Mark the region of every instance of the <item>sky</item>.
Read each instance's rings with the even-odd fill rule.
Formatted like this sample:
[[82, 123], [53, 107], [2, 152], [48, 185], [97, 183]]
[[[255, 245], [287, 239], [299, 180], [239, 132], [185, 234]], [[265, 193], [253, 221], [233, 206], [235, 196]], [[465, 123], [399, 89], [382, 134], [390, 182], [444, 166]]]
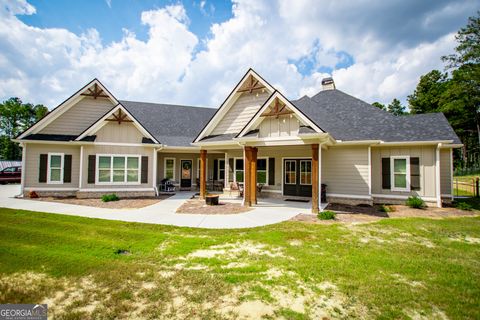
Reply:
[[95, 1], [33, 0], [0, 0], [0, 101], [19, 96], [25, 103], [44, 104], [52, 109], [94, 78], [98, 78], [118, 99], [201, 106], [218, 107], [245, 73], [251, 67], [290, 99], [313, 95], [321, 90], [321, 79], [332, 76], [338, 89], [371, 103], [377, 101], [387, 104], [395, 97], [404, 102], [416, 87], [420, 76], [434, 69], [445, 70], [440, 56], [452, 53], [456, 45], [455, 34], [480, 8], [480, 0], [360, 0], [356, 1], [288, 0], [269, 1], [253, 0], [214, 1], [207, 0], [181, 1], [99, 0]]

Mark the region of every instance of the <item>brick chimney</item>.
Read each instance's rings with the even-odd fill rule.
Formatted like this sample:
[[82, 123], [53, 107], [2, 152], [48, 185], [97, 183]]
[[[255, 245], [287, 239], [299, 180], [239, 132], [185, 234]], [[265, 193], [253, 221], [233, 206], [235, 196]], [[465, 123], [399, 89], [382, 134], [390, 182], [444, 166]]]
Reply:
[[332, 77], [329, 77], [322, 79], [322, 90], [332, 90], [336, 88], [335, 85], [334, 81]]

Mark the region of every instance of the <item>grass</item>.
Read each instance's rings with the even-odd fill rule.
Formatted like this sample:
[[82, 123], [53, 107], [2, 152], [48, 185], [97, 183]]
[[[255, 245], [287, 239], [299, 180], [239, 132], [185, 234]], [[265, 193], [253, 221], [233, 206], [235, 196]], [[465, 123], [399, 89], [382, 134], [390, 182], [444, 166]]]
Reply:
[[[466, 319], [480, 319], [480, 218], [454, 218], [439, 220], [413, 218], [409, 219], [387, 219], [371, 224], [347, 226], [338, 224], [320, 225], [289, 222], [260, 228], [233, 230], [207, 230], [102, 220], [0, 208], [0, 303], [33, 303], [48, 299], [51, 315], [60, 318], [78, 319], [111, 318], [236, 318], [240, 316], [295, 319], [323, 318], [350, 318], [407, 319], [411, 317]], [[126, 251], [130, 254], [117, 254]]]
[[[478, 176], [479, 178], [479, 175], [468, 175], [464, 176], [455, 176], [454, 179], [454, 183], [453, 185], [454, 189], [453, 191], [455, 196], [459, 196], [470, 197], [474, 196], [474, 191], [475, 181]], [[455, 182], [458, 181], [458, 183]]]

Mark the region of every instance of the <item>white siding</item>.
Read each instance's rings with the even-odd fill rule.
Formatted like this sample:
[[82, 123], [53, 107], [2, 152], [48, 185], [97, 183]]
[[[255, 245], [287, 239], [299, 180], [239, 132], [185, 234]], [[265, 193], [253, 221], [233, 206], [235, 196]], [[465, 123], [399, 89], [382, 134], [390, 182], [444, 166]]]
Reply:
[[[47, 144], [27, 144], [25, 166], [25, 188], [55, 188], [59, 189], [64, 188], [78, 188], [79, 176], [80, 146], [59, 145]], [[72, 170], [71, 183], [55, 184], [39, 183], [39, 176], [40, 154], [47, 154], [49, 153], [63, 153], [72, 155]]]
[[114, 106], [108, 98], [100, 98], [94, 99], [89, 97], [85, 97], [61, 115], [38, 133], [45, 134], [81, 134], [83, 131], [109, 111]]
[[[375, 194], [398, 195], [405, 195], [403, 196], [416, 195], [426, 197], [436, 197], [435, 186], [435, 157], [436, 147], [432, 146], [427, 146], [423, 147], [372, 147], [372, 193]], [[384, 157], [390, 157], [393, 156], [402, 156], [419, 157], [420, 165], [420, 190], [408, 192], [403, 192], [387, 190], [382, 189], [382, 166], [381, 159]]]
[[368, 147], [364, 146], [360, 147], [355, 147], [350, 146], [346, 147], [333, 147], [326, 150], [322, 150], [322, 169], [321, 182], [327, 185], [327, 194], [359, 195], [368, 196], [369, 191], [368, 182], [369, 169], [368, 168]]
[[452, 149], [441, 149], [440, 154], [440, 172], [441, 194], [444, 195], [451, 195], [452, 191], [452, 185], [451, 176], [452, 166], [451, 159], [450, 154], [451, 156]]
[[264, 138], [277, 137], [290, 136], [294, 136], [298, 135], [300, 123], [298, 119], [294, 116], [291, 117], [287, 115], [288, 116], [282, 116], [278, 118], [274, 117], [265, 117], [259, 126], [259, 137]]
[[222, 134], [229, 134], [238, 133], [248, 122], [255, 114], [263, 104], [269, 97], [269, 92], [259, 93], [253, 93], [245, 92], [235, 101], [228, 111], [213, 130], [211, 134], [213, 135]]
[[133, 123], [123, 122], [120, 125], [116, 122], [109, 122], [94, 134], [97, 136], [95, 142], [111, 142], [134, 143], [142, 143], [143, 134], [137, 129]]

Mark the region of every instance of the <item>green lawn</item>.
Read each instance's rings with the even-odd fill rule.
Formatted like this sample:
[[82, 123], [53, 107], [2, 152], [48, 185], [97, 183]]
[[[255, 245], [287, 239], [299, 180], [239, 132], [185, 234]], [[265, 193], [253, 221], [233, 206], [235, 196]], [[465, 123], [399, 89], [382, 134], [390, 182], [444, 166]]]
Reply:
[[[203, 319], [253, 317], [297, 319], [345, 318], [384, 319], [421, 318], [480, 319], [480, 218], [420, 219], [386, 219], [376, 223], [350, 226], [337, 224], [317, 225], [289, 222], [261, 228], [234, 230], [206, 230], [110, 221], [0, 208], [0, 303], [25, 303], [48, 302], [51, 315], [65, 319], [114, 318], [199, 318]], [[118, 255], [119, 250], [128, 250], [130, 254]]]

